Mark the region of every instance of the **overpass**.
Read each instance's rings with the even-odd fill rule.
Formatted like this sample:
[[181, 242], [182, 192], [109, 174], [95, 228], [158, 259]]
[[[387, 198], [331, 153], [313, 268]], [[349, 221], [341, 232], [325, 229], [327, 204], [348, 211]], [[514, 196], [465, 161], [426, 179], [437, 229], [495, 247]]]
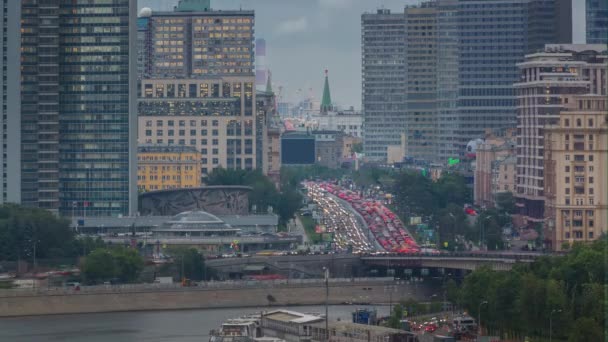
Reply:
[[544, 255], [540, 253], [506, 253], [458, 253], [431, 255], [427, 254], [414, 254], [410, 255], [398, 254], [336, 254], [302, 255], [258, 256], [211, 259], [206, 261], [207, 265], [223, 273], [242, 273], [246, 266], [251, 265], [263, 266], [270, 272], [285, 274], [297, 278], [321, 277], [323, 273], [323, 267], [327, 267], [332, 275], [345, 277], [358, 276], [366, 276], [373, 270], [385, 270], [398, 268], [403, 269], [437, 269], [441, 268], [465, 271], [472, 271], [483, 266], [489, 266], [492, 270], [503, 271], [509, 271], [516, 263], [529, 263]]
[[378, 255], [362, 256], [360, 259], [363, 265], [392, 268], [398, 267], [407, 268], [443, 268], [461, 270], [473, 271], [480, 267], [487, 266], [496, 271], [506, 271], [511, 270], [516, 263], [530, 263], [537, 259], [542, 254], [471, 254], [429, 255], [420, 254], [418, 255]]

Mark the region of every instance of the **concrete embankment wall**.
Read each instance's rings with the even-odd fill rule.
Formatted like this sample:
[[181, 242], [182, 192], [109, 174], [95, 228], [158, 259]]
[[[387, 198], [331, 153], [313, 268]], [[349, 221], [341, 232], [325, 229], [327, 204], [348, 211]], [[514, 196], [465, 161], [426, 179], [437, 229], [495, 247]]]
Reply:
[[[76, 292], [68, 294], [22, 295], [16, 296], [0, 295], [0, 317], [38, 315], [129, 311], [218, 308], [269, 306], [269, 294], [274, 300], [271, 306], [300, 305], [316, 305], [325, 303], [325, 287], [321, 283], [313, 285], [283, 285], [272, 287], [218, 289], [185, 288], [156, 290], [128, 291], [101, 293]], [[338, 304], [347, 302], [360, 303], [382, 303], [395, 302], [409, 298], [425, 299], [429, 296], [428, 290], [410, 285], [393, 285], [381, 284], [377, 283], [353, 283], [331, 284], [329, 291], [329, 304]]]

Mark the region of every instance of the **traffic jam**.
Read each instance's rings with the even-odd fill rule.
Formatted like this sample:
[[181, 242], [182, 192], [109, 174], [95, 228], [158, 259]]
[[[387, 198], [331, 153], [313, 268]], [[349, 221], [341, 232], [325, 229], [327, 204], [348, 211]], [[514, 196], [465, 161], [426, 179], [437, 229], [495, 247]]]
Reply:
[[[375, 199], [365, 198], [358, 193], [327, 182], [308, 182], [306, 185], [309, 190], [309, 195], [312, 192], [317, 194], [315, 198], [325, 198], [336, 204], [330, 208], [340, 208], [345, 212], [346, 210], [336, 200], [332, 200], [330, 196], [323, 196], [323, 194], [330, 194], [344, 201], [362, 217], [367, 227], [371, 232], [377, 243], [383, 250], [377, 250], [381, 252], [408, 254], [420, 253], [421, 249], [398, 217], [380, 201]], [[356, 221], [352, 221], [352, 229], [357, 231], [357, 234], [348, 235], [348, 243], [356, 244], [356, 238], [367, 243], [371, 249], [371, 244], [362, 228], [357, 226]], [[357, 252], [354, 248], [352, 252]], [[360, 250], [363, 252], [367, 250]]]
[[307, 189], [309, 198], [316, 204], [323, 214], [323, 223], [328, 233], [334, 233], [335, 251], [348, 251], [351, 247], [353, 253], [369, 253], [375, 250], [366, 235], [361, 224], [355, 214], [338, 202], [336, 198], [327, 195], [326, 191], [318, 184], [314, 182], [309, 182], [305, 184]]

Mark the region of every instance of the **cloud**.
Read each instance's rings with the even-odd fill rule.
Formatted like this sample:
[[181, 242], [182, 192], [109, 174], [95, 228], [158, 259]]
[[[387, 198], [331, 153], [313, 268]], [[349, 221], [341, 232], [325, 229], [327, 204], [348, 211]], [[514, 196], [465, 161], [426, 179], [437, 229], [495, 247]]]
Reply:
[[308, 19], [303, 16], [298, 18], [290, 19], [286, 20], [280, 23], [279, 24], [276, 29], [276, 33], [286, 35], [306, 31], [308, 28]]
[[321, 7], [328, 8], [344, 8], [349, 6], [351, 2], [351, 0], [319, 0], [319, 3]]

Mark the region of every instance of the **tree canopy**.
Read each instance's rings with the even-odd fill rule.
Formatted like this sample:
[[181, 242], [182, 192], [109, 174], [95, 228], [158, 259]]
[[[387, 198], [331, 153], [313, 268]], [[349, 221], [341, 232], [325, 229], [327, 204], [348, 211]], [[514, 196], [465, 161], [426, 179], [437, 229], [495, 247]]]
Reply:
[[396, 196], [396, 205], [405, 211], [410, 216], [429, 216], [437, 212], [438, 210], [446, 208], [451, 204], [458, 206], [462, 208], [464, 204], [471, 203], [472, 197], [472, 190], [466, 184], [464, 177], [454, 174], [444, 174], [439, 180], [434, 181], [418, 172], [410, 171], [405, 171], [397, 175], [393, 191]]
[[143, 269], [144, 265], [144, 261], [136, 249], [121, 247], [114, 247], [112, 248], [99, 248], [94, 250], [82, 260], [81, 266], [81, 270], [87, 283], [97, 283], [117, 279], [121, 282], [126, 283], [135, 281]]
[[606, 301], [605, 294], [608, 288], [605, 282], [607, 261], [605, 257], [608, 246], [607, 240], [601, 240], [589, 245], [574, 244], [572, 252], [564, 256], [547, 256], [529, 265], [517, 265], [512, 272], [499, 272], [484, 268], [475, 271], [466, 277], [458, 294], [458, 301], [474, 316], [478, 315], [479, 305], [483, 300], [488, 301], [488, 305], [482, 306], [483, 325], [493, 333], [511, 333], [531, 336], [546, 337], [549, 333], [549, 317], [553, 319], [553, 336], [560, 340], [579, 341], [602, 341], [604, 336], [603, 326]]
[[207, 275], [204, 257], [196, 248], [172, 248], [168, 253], [173, 257], [174, 265], [178, 270], [181, 278], [199, 281], [206, 279]]
[[9, 204], [0, 206], [0, 260], [34, 259], [34, 253], [36, 258], [48, 258], [72, 256], [76, 253], [75, 238], [74, 232], [69, 226], [69, 222], [63, 218], [59, 218], [46, 210], [34, 208], [30, 208]]
[[394, 206], [397, 212], [406, 218], [421, 216], [432, 227], [436, 227], [438, 231], [438, 243], [443, 246], [447, 243], [448, 249], [454, 249], [457, 245], [455, 238], [459, 235], [465, 235], [470, 229], [466, 217], [463, 211], [464, 204], [472, 202], [472, 191], [466, 184], [464, 177], [459, 175], [446, 173], [436, 181], [434, 181], [418, 172], [408, 170], [394, 175], [395, 180], [393, 188], [394, 200]]

